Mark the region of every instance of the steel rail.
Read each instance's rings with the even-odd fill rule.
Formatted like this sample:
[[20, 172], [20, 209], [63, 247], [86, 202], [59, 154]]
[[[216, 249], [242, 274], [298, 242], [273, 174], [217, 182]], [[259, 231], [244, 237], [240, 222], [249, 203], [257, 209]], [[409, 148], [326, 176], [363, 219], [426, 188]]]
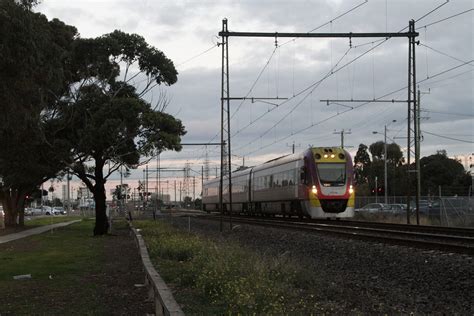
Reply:
[[[335, 224], [323, 224], [299, 222], [293, 222], [277, 219], [246, 218], [234, 217], [233, 221], [245, 224], [256, 225], [293, 230], [336, 235], [356, 239], [387, 243], [419, 248], [452, 252], [467, 254], [474, 254], [474, 237], [468, 237], [439, 234], [432, 234], [420, 232], [414, 232], [392, 229], [386, 229], [355, 226], [347, 226]], [[203, 216], [208, 219], [216, 220], [215, 216]]]

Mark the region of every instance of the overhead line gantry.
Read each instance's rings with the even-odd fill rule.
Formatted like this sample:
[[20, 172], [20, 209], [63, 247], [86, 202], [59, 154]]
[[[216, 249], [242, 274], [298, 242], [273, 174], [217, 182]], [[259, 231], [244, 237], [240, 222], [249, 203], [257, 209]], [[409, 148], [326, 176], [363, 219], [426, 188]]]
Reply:
[[[349, 45], [352, 46], [351, 38], [383, 38], [387, 39], [392, 38], [408, 38], [409, 42], [408, 61], [408, 97], [407, 101], [408, 107], [408, 140], [407, 161], [409, 167], [410, 165], [410, 157], [411, 135], [412, 131], [415, 133], [415, 139], [419, 139], [416, 126], [412, 130], [411, 125], [411, 103], [415, 109], [417, 103], [416, 86], [415, 51], [415, 38], [420, 34], [415, 29], [415, 20], [409, 21], [409, 28], [408, 32], [387, 32], [355, 33], [351, 32], [345, 33], [312, 33], [308, 32], [302, 33], [258, 32], [230, 32], [228, 29], [228, 23], [227, 19], [222, 19], [222, 31], [217, 34], [223, 39], [219, 44], [222, 48], [221, 96], [221, 168], [219, 198], [219, 204], [221, 215], [220, 229], [222, 232], [223, 196], [224, 172], [224, 164], [227, 164], [229, 203], [229, 213], [230, 225], [232, 229], [232, 188], [231, 165], [230, 100], [241, 100], [247, 98], [234, 97], [230, 97], [229, 70], [229, 37], [247, 37], [274, 38], [276, 47], [278, 44], [278, 38], [349, 38]], [[408, 192], [407, 211], [407, 222], [410, 223], [410, 171], [407, 174]], [[227, 134], [227, 151], [224, 142], [225, 134]], [[417, 214], [419, 206], [419, 196], [417, 193]], [[418, 152], [417, 158], [419, 155], [419, 146], [415, 146]], [[419, 177], [419, 170], [416, 170], [417, 177]], [[417, 121], [415, 116], [414, 123]], [[412, 112], [416, 115], [416, 111]]]

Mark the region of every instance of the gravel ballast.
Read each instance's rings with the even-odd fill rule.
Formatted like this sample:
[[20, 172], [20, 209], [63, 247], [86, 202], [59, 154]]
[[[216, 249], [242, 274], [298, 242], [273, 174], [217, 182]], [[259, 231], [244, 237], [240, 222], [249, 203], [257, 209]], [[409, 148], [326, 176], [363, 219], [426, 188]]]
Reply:
[[237, 242], [243, 247], [271, 256], [288, 256], [301, 264], [312, 274], [309, 279], [315, 280], [313, 289], [324, 310], [336, 313], [356, 313], [419, 314], [474, 315], [474, 261], [472, 257], [465, 255], [426, 250], [322, 235], [257, 226], [236, 224], [231, 232], [228, 223], [224, 222], [224, 233], [219, 233], [219, 222], [196, 218], [180, 217], [168, 218], [164, 220], [181, 229], [193, 232], [216, 240]]

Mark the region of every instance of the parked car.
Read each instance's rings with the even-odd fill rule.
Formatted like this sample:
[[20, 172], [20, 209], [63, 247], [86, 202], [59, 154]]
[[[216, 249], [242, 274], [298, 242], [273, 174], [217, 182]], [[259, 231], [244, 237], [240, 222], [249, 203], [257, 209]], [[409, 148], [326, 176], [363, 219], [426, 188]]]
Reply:
[[4, 206], [0, 205], [0, 229], [6, 228], [5, 227], [4, 218], [4, 214], [3, 207]]
[[43, 213], [43, 209], [39, 208], [29, 208], [29, 215], [42, 215]]
[[66, 213], [66, 212], [63, 207], [53, 207], [53, 211], [54, 215], [65, 215]]
[[43, 214], [46, 215], [54, 215], [54, 212], [52, 207], [48, 206], [44, 206], [42, 207], [43, 209]]
[[388, 204], [378, 203], [370, 203], [361, 208], [357, 209], [356, 210], [356, 211], [361, 212], [375, 213], [378, 212], [386, 212], [390, 211], [390, 207]]
[[405, 204], [389, 204], [390, 210], [391, 213], [398, 214], [405, 213], [407, 209], [407, 205]]

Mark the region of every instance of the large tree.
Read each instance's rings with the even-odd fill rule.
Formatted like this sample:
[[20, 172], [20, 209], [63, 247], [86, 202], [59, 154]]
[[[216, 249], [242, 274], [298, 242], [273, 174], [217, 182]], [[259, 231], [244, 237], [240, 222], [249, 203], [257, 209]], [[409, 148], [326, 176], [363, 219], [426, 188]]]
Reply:
[[368, 147], [364, 144], [360, 144], [357, 152], [354, 158], [354, 165], [355, 181], [356, 185], [361, 185], [365, 183], [367, 183], [368, 172], [370, 167], [371, 162], [370, 157], [367, 151]]
[[446, 151], [440, 151], [436, 154], [421, 158], [420, 162], [422, 195], [438, 195], [439, 188], [442, 187], [442, 195], [468, 195], [471, 182], [471, 177], [468, 172], [466, 172], [462, 164], [454, 159], [447, 157]]
[[[79, 39], [75, 42], [73, 62], [81, 79], [65, 100], [57, 115], [68, 127], [63, 138], [70, 143], [72, 156], [70, 162], [70, 170], [82, 180], [92, 193], [96, 203], [96, 221], [93, 235], [101, 235], [107, 233], [107, 229], [105, 184], [109, 176], [123, 165], [127, 169], [138, 167], [141, 156], [150, 156], [167, 149], [180, 150], [180, 137], [186, 133], [181, 122], [163, 111], [168, 102], [162, 98], [154, 107], [142, 97], [154, 86], [160, 84], [172, 85], [177, 81], [177, 73], [172, 62], [160, 51], [148, 45], [143, 38], [135, 34], [128, 34], [118, 31], [93, 39]], [[133, 79], [146, 82], [138, 92], [138, 85], [132, 85]]]
[[54, 120], [50, 120], [46, 112], [56, 104], [60, 95], [67, 91], [69, 83], [74, 81], [72, 72], [68, 71], [67, 63], [71, 46], [77, 33], [76, 29], [57, 20], [48, 21], [44, 15], [31, 12], [31, 7], [36, 1], [23, 0], [25, 1], [1, 0], [0, 5], [0, 110], [4, 119], [0, 123], [0, 175], [2, 179], [0, 187], [0, 198], [6, 212], [5, 225], [12, 226], [23, 223], [23, 208], [25, 197], [47, 179], [55, 176], [62, 167], [61, 163], [64, 159], [61, 142], [56, 143], [56, 134], [61, 131]]

